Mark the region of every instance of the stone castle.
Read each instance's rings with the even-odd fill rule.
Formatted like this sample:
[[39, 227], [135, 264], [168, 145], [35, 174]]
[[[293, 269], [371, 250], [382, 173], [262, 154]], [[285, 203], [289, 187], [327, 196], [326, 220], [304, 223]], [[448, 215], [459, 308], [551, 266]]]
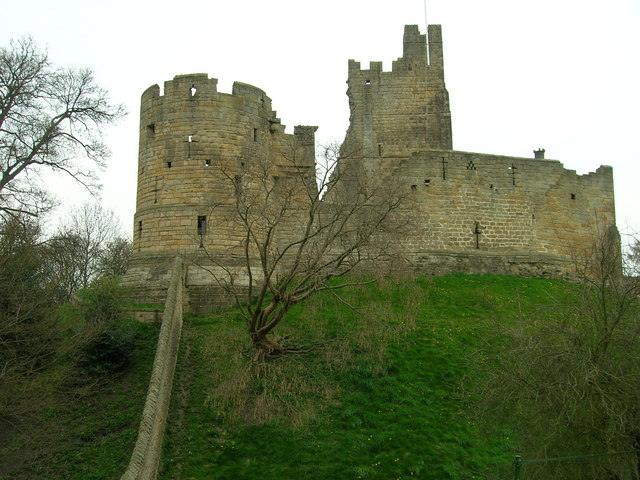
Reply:
[[[413, 202], [403, 212], [415, 225], [395, 242], [412, 269], [429, 275], [455, 271], [560, 276], [570, 270], [575, 255], [590, 250], [597, 232], [615, 225], [612, 168], [604, 165], [585, 176], [564, 168], [560, 161], [544, 159], [544, 150], [535, 150], [533, 159], [453, 150], [449, 99], [445, 84], [441, 26], [429, 25], [427, 35], [421, 34], [417, 25], [406, 25], [404, 32], [402, 57], [393, 62], [392, 71], [383, 71], [381, 62], [371, 62], [366, 70], [355, 60], [348, 60], [348, 95], [351, 121], [342, 148], [357, 153], [357, 158], [347, 166], [359, 175], [392, 176], [410, 193]], [[134, 258], [124, 281], [134, 296], [150, 301], [164, 297], [171, 260], [177, 253], [197, 255], [202, 246], [232, 267], [239, 262], [232, 252], [244, 235], [229, 218], [228, 204], [234, 193], [215, 165], [225, 165], [228, 171], [241, 168], [256, 158], [269, 158], [278, 170], [274, 178], [288, 176], [288, 165], [280, 160], [293, 140], [303, 148], [303, 158], [297, 167], [313, 180], [315, 173], [315, 126], [296, 126], [289, 135], [272, 107], [272, 101], [261, 89], [235, 81], [231, 94], [217, 92], [217, 80], [202, 74], [178, 75], [165, 83], [163, 96], [157, 84], [144, 91], [141, 101], [137, 202], [134, 223]], [[197, 267], [189, 267], [186, 284], [191, 295], [211, 283], [211, 279]], [[212, 201], [222, 207], [212, 212]]]

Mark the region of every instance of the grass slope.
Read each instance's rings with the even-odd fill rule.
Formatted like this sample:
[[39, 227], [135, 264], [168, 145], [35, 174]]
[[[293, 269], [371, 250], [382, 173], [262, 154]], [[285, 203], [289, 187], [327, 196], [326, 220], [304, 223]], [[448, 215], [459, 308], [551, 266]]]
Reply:
[[358, 307], [358, 315], [329, 295], [318, 297], [292, 311], [279, 332], [310, 346], [306, 355], [292, 355], [261, 366], [253, 366], [242, 322], [233, 311], [205, 317], [189, 317], [186, 322], [166, 440], [162, 479], [402, 479], [406, 478], [443, 479], [494, 478], [497, 472], [508, 472], [511, 457], [509, 432], [481, 433], [468, 400], [461, 390], [462, 383], [474, 381], [473, 353], [483, 342], [495, 342], [495, 322], [511, 322], [567, 287], [562, 282], [501, 276], [471, 276], [458, 275], [404, 282], [389, 282], [348, 292], [346, 301]]
[[[158, 326], [138, 323], [131, 319], [124, 319], [122, 327], [135, 333], [135, 353], [130, 368], [124, 373], [112, 378], [97, 378], [90, 382], [73, 383], [79, 374], [73, 349], [22, 387], [22, 395], [16, 399], [15, 408], [23, 412], [21, 420], [0, 432], [0, 480], [27, 479], [119, 479], [125, 469], [133, 448], [144, 403], [157, 340]], [[78, 326], [78, 318], [67, 318], [69, 325], [64, 333], [70, 340], [74, 335], [74, 328]], [[71, 317], [78, 314], [70, 311], [64, 316]]]

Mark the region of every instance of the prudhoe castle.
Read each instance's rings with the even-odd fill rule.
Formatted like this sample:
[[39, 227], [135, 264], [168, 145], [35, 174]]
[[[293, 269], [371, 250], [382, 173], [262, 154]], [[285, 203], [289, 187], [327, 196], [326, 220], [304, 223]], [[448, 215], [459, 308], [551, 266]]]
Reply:
[[[391, 71], [383, 71], [381, 62], [371, 62], [367, 68], [352, 59], [348, 63], [347, 95], [350, 107], [350, 124], [342, 147], [357, 154], [358, 174], [392, 177], [413, 199], [402, 213], [412, 220], [412, 227], [394, 242], [413, 271], [430, 274], [458, 271], [558, 276], [568, 271], [576, 254], [589, 251], [597, 233], [615, 225], [612, 167], [603, 166], [585, 176], [564, 168], [558, 160], [545, 159], [544, 150], [533, 151], [531, 159], [453, 150], [449, 97], [445, 83], [441, 26], [429, 25], [426, 38], [415, 24], [404, 28], [403, 55], [393, 62]], [[137, 198], [134, 222], [134, 258], [124, 281], [134, 296], [147, 301], [163, 298], [172, 258], [177, 254], [196, 255], [204, 248], [232, 270], [242, 260], [232, 252], [242, 244], [243, 234], [224, 206], [233, 202], [234, 189], [229, 187], [228, 174], [214, 167], [225, 164], [227, 173], [242, 168], [258, 158], [269, 158], [278, 169], [273, 179], [285, 178], [292, 173], [282, 159], [293, 140], [304, 152], [296, 168], [315, 178], [315, 126], [296, 126], [292, 134], [286, 133], [265, 91], [253, 86], [235, 81], [231, 94], [217, 91], [217, 80], [204, 74], [179, 75], [164, 84], [163, 96], [157, 84], [144, 91], [141, 101]], [[200, 267], [190, 266], [187, 275], [187, 289], [193, 298], [213, 281]]]

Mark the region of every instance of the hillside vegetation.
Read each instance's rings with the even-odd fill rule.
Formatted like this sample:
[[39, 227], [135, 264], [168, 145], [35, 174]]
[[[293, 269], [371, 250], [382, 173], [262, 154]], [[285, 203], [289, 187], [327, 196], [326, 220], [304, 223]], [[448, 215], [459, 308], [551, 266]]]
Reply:
[[406, 281], [390, 281], [349, 291], [344, 298], [355, 310], [330, 295], [318, 297], [291, 312], [280, 332], [290, 342], [300, 342], [301, 352], [261, 365], [252, 364], [250, 344], [240, 318], [232, 311], [213, 315], [187, 318], [166, 439], [162, 479], [169, 479], [392, 479], [409, 478], [442, 479], [511, 478], [514, 443], [507, 420], [496, 428], [476, 418], [477, 388], [482, 377], [478, 351], [502, 348], [501, 325], [516, 325], [519, 319], [549, 305], [552, 298], [566, 296], [571, 287], [560, 281], [509, 277], [458, 275]]
[[76, 308], [66, 305], [54, 314], [59, 323], [54, 336], [50, 338], [51, 346], [58, 353], [44, 366], [18, 384], [5, 387], [10, 389], [0, 393], [0, 412], [10, 414], [0, 416], [0, 480], [40, 479], [89, 480], [115, 479], [120, 478], [130, 458], [136, 437], [147, 390], [158, 332], [157, 325], [141, 324], [123, 315], [118, 321], [117, 334], [131, 337], [132, 355], [125, 371], [116, 373], [88, 371], [80, 365], [84, 358], [82, 347], [86, 344], [87, 328]]
[[[239, 314], [232, 309], [205, 316], [186, 316], [161, 466], [161, 479], [318, 479], [512, 479], [514, 454], [521, 454], [525, 459], [625, 451], [626, 431], [635, 432], [633, 394], [639, 361], [637, 341], [623, 328], [609, 339], [617, 347], [593, 371], [576, 361], [581, 350], [591, 351], [590, 341], [599, 335], [574, 307], [580, 300], [580, 287], [563, 281], [499, 276], [450, 275], [442, 277], [388, 280], [345, 291], [341, 300], [328, 292], [294, 308], [278, 330], [281, 342], [298, 348], [298, 352], [256, 364], [253, 349]], [[80, 308], [68, 304], [55, 310], [56, 325], [50, 346], [57, 354], [18, 384], [0, 391], [3, 427], [0, 431], [0, 479], [119, 479], [131, 455], [147, 389], [159, 326], [138, 323], [122, 315], [113, 326], [113, 340], [125, 335], [132, 354], [125, 369], [116, 371], [100, 349], [87, 368], [88, 328]], [[631, 480], [636, 456], [625, 454], [578, 461], [524, 466], [521, 479], [548, 479], [603, 478], [593, 466], [618, 474], [605, 478]], [[513, 373], [542, 383], [520, 403], [513, 401], [515, 384], [504, 375]], [[535, 337], [542, 335], [544, 348], [565, 352], [562, 358], [537, 359]], [[577, 407], [555, 411], [549, 391], [569, 400], [578, 395]], [[629, 326], [636, 330], [637, 305], [628, 305]], [[568, 388], [562, 382], [575, 378], [574, 373], [587, 379]], [[608, 371], [620, 372], [621, 384], [610, 379]], [[586, 427], [573, 436], [567, 434], [577, 425]], [[604, 372], [606, 382], [596, 376]]]

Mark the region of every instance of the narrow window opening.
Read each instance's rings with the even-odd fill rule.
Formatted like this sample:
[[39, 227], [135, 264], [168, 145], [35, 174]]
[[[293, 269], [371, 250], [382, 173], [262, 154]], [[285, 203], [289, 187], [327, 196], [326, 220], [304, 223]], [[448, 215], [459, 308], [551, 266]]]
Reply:
[[234, 179], [234, 192], [237, 198], [241, 195], [242, 191], [242, 185], [241, 176], [235, 174]]
[[198, 235], [202, 236], [206, 234], [207, 218], [206, 216], [198, 216], [197, 219], [197, 231]]
[[196, 95], [197, 89], [195, 86], [195, 84], [192, 84], [191, 88], [190, 86], [190, 96], [193, 97]]
[[155, 182], [153, 191], [154, 193], [154, 204], [157, 204], [158, 202], [158, 194], [159, 190], [158, 185], [158, 179], [156, 179]]
[[155, 123], [152, 123], [147, 125], [147, 133], [150, 135], [154, 135], [155, 133]]
[[206, 159], [205, 161], [204, 159], [204, 166], [207, 167], [211, 166], [211, 161], [210, 159]]
[[371, 81], [368, 79], [365, 80], [365, 85], [371, 85]]
[[479, 222], [476, 221], [475, 223], [473, 232], [475, 237], [475, 247], [476, 249], [480, 249], [480, 236], [482, 232], [481, 230], [482, 228], [479, 223]]
[[169, 168], [173, 167], [172, 166], [172, 162], [171, 161], [167, 161], [166, 163], [166, 167]]
[[383, 155], [383, 144], [381, 143], [379, 144], [378, 145], [378, 154], [381, 158]]
[[411, 185], [411, 189], [414, 193], [417, 189], [417, 185], [413, 184], [415, 185]]
[[467, 165], [466, 169], [469, 170], [476, 170], [476, 167], [473, 160], [472, 161], [471, 159]]
[[138, 222], [138, 250], [140, 250], [141, 246], [142, 233], [143, 225], [142, 227], [142, 222], [140, 219]]
[[510, 174], [512, 178], [512, 185], [515, 186], [516, 186], [516, 171], [518, 168], [513, 163], [512, 165], [508, 167]]
[[[193, 134], [187, 136], [187, 140], [185, 140], [185, 143], [187, 143], [187, 158], [191, 158], [192, 148], [192, 144], [196, 143], [196, 141]], [[195, 144], [193, 147], [195, 148]]]
[[253, 141], [256, 142], [258, 141], [258, 130], [259, 129], [255, 128], [253, 130]]
[[574, 200], [576, 199], [576, 195], [575, 193], [571, 193], [570, 196], [571, 199]]
[[424, 181], [424, 185], [427, 187], [431, 186], [430, 185], [430, 181], [432, 180], [428, 179], [425, 179]]
[[204, 236], [206, 233], [207, 221], [207, 217], [205, 216], [198, 216], [197, 219], [197, 232], [200, 240], [199, 245], [202, 249], [203, 245], [203, 240]]

